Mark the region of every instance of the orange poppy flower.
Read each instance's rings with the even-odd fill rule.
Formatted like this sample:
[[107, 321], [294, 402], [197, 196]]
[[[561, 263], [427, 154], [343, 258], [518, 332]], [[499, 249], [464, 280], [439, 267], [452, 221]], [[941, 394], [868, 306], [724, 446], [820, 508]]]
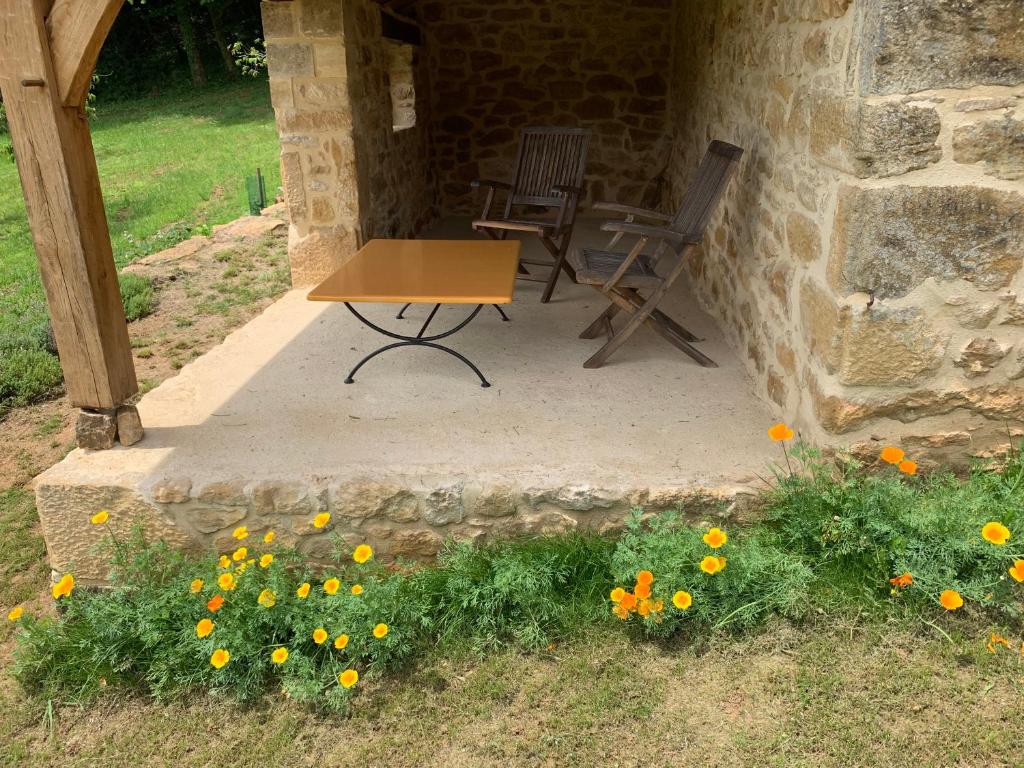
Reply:
[[612, 613], [622, 620], [627, 620], [629, 616], [629, 611], [620, 604], [616, 605], [612, 608]]
[[636, 583], [649, 586], [653, 583], [654, 577], [651, 571], [647, 570], [642, 570], [637, 573], [636, 579]]
[[1005, 545], [1011, 537], [1011, 533], [1007, 527], [998, 522], [992, 521], [984, 525], [981, 531], [982, 538], [990, 543], [1000, 546]]
[[296, 595], [301, 599], [305, 599], [309, 594], [311, 587], [310, 583], [305, 582], [299, 586], [296, 591]]
[[387, 624], [383, 623], [378, 623], [373, 630], [373, 634], [375, 638], [379, 639], [383, 639], [389, 632], [389, 628]]
[[713, 527], [703, 536], [703, 540], [710, 548], [717, 549], [727, 543], [728, 537], [726, 533], [717, 527]]
[[651, 602], [647, 599], [641, 599], [639, 602], [637, 612], [641, 617], [647, 617], [651, 612]]
[[225, 601], [224, 597], [218, 593], [208, 601], [207, 606], [208, 610], [215, 613], [221, 609]]
[[880, 458], [885, 462], [893, 465], [897, 465], [905, 459], [905, 453], [902, 449], [892, 446], [888, 446], [881, 451]]
[[339, 650], [344, 649], [347, 645], [349, 641], [349, 636], [346, 634], [342, 634], [335, 638], [334, 643], [334, 647]]
[[229, 591], [235, 589], [235, 579], [232, 573], [228, 572], [220, 575], [218, 578], [218, 586], [224, 591]]
[[1009, 641], [1004, 637], [994, 632], [990, 634], [990, 639], [986, 646], [990, 653], [996, 653], [996, 645], [1001, 645], [1008, 649], [1009, 649]]
[[287, 648], [281, 647], [274, 650], [271, 655], [272, 662], [279, 665], [284, 663], [287, 661], [289, 653]]
[[229, 662], [230, 658], [230, 653], [225, 649], [217, 648], [211, 656], [210, 661], [212, 666], [219, 670]]
[[634, 589], [634, 595], [639, 599], [643, 600], [649, 598], [651, 594], [651, 588], [649, 584], [637, 583]]
[[208, 618], [204, 618], [198, 622], [195, 629], [197, 637], [204, 638], [211, 634], [214, 628], [214, 623]]
[[718, 573], [725, 568], [726, 563], [726, 559], [722, 557], [707, 556], [700, 562], [700, 569], [705, 573], [711, 575]]
[[913, 578], [909, 571], [899, 576], [889, 580], [892, 585], [901, 589], [905, 588], [913, 584]]
[[1009, 574], [1016, 582], [1020, 583], [1024, 582], [1024, 560], [1015, 560], [1014, 565], [1008, 569]]
[[899, 471], [909, 476], [913, 476], [917, 474], [918, 464], [910, 460], [902, 460], [897, 466]]
[[364, 564], [373, 557], [373, 549], [368, 545], [363, 544], [356, 547], [353, 554], [353, 560], [359, 564]]
[[321, 529], [325, 527], [329, 524], [331, 517], [330, 513], [324, 512], [315, 516], [313, 520], [313, 526], [318, 529]]
[[623, 596], [619, 604], [625, 611], [630, 611], [634, 610], [637, 604], [637, 598], [633, 593], [626, 592]]
[[939, 601], [943, 608], [949, 611], [953, 611], [962, 607], [964, 603], [962, 596], [956, 590], [947, 589], [942, 592], [939, 598]]
[[353, 669], [345, 669], [339, 676], [339, 683], [346, 689], [350, 688], [357, 684], [359, 677], [358, 672]]
[[70, 597], [74, 588], [75, 582], [72, 574], [66, 573], [61, 578], [51, 589], [51, 593], [54, 599], [59, 599], [63, 597]]
[[775, 442], [782, 442], [790, 440], [795, 436], [795, 434], [792, 429], [783, 423], [777, 423], [768, 430], [769, 437]]
[[323, 589], [326, 594], [331, 595], [335, 595], [340, 587], [340, 581], [336, 578], [330, 578], [323, 582]]

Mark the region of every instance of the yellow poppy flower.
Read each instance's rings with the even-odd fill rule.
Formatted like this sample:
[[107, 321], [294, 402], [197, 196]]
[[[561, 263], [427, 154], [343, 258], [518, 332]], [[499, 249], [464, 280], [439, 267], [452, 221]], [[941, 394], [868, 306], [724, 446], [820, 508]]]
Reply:
[[703, 537], [703, 541], [710, 547], [714, 549], [718, 549], [728, 542], [728, 536], [724, 531], [717, 527], [712, 527]]
[[74, 579], [72, 574], [68, 573], [63, 575], [59, 581], [52, 586], [51, 593], [54, 599], [59, 599], [63, 597], [70, 597], [74, 588]]
[[324, 512], [315, 516], [313, 520], [313, 526], [318, 529], [321, 529], [325, 527], [329, 524], [331, 517], [330, 513]]
[[198, 622], [195, 629], [197, 637], [204, 638], [210, 635], [214, 629], [214, 623], [208, 618], [204, 618]]
[[942, 592], [939, 598], [939, 601], [943, 608], [949, 611], [953, 611], [961, 608], [964, 604], [963, 598], [958, 591], [947, 589]]
[[306, 582], [297, 588], [296, 593], [297, 597], [304, 599], [308, 597], [311, 587], [310, 583]]
[[340, 581], [336, 578], [328, 578], [323, 584], [324, 592], [329, 595], [335, 595], [340, 587]]
[[611, 601], [617, 604], [621, 602], [625, 594], [625, 590], [621, 587], [617, 587], [611, 591], [610, 596]]
[[193, 594], [197, 594], [203, 589], [204, 583], [202, 579], [196, 578], [191, 582], [190, 587], [190, 592]]
[[664, 604], [663, 600], [659, 599], [652, 602], [651, 606], [651, 610], [656, 613], [661, 613], [664, 609]]
[[220, 569], [225, 569], [231, 566], [231, 562], [230, 558], [226, 555], [222, 555], [219, 560], [218, 564]]
[[612, 610], [613, 614], [622, 620], [627, 620], [629, 617], [629, 611], [620, 604], [613, 606]]
[[263, 538], [264, 543], [268, 544], [272, 543], [275, 537], [275, 531], [268, 531]]
[[351, 594], [358, 596], [363, 593], [363, 589], [362, 585], [358, 584], [354, 584], [351, 589]]
[[339, 682], [344, 688], [348, 689], [356, 685], [359, 678], [358, 672], [353, 669], [347, 669], [339, 674]]
[[339, 650], [344, 649], [347, 645], [349, 641], [349, 636], [346, 634], [340, 634], [334, 641], [334, 647]]
[[373, 634], [375, 638], [380, 639], [384, 638], [389, 633], [389, 629], [388, 624], [380, 623], [375, 626], [373, 630]]
[[11, 609], [7, 615], [8, 621], [16, 621], [22, 617], [23, 613], [23, 605], [18, 605]]
[[274, 559], [274, 555], [269, 553], [261, 556], [259, 562], [259, 566], [262, 568], [267, 568], [272, 563]]
[[283, 647], [281, 647], [274, 650], [271, 655], [272, 662], [279, 665], [287, 661], [289, 653], [287, 649]]
[[785, 423], [777, 423], [768, 430], [769, 437], [775, 442], [781, 442], [791, 440], [794, 436], [795, 433]]
[[230, 661], [230, 653], [225, 649], [218, 648], [212, 653], [210, 660], [211, 665], [218, 670], [224, 667]]
[[232, 555], [232, 559], [237, 562], [242, 561], [246, 559], [248, 555], [248, 551], [246, 547], [242, 546], [235, 550], [235, 551]]
[[276, 603], [276, 596], [274, 592], [269, 589], [264, 589], [258, 597], [258, 604], [266, 608], [274, 607]]
[[237, 540], [243, 540], [248, 537], [249, 534], [246, 526], [239, 526], [233, 531], [232, 536]]
[[898, 465], [905, 459], [905, 453], [902, 449], [892, 446], [887, 446], [880, 452], [880, 458], [885, 462], [894, 465]]
[[700, 562], [700, 569], [705, 573], [711, 575], [718, 573], [725, 567], [725, 558], [711, 556], [707, 556]]
[[325, 629], [321, 627], [319, 627], [313, 631], [312, 637], [314, 642], [319, 645], [323, 644], [327, 640], [328, 635]]
[[356, 547], [353, 554], [353, 560], [359, 564], [363, 564], [372, 558], [373, 554], [372, 548], [369, 545], [363, 544]]
[[1012, 535], [1007, 527], [998, 522], [993, 521], [985, 524], [981, 531], [982, 538], [990, 543], [1000, 546], [1005, 545]]
[[690, 593], [681, 590], [674, 593], [672, 600], [673, 604], [677, 609], [684, 610], [688, 610], [692, 604], [692, 597]]
[[229, 591], [235, 589], [235, 578], [231, 572], [221, 574], [218, 578], [218, 586], [224, 591]]
[[107, 522], [109, 515], [109, 511], [105, 510], [102, 510], [90, 517], [90, 523], [94, 525], [101, 525]]

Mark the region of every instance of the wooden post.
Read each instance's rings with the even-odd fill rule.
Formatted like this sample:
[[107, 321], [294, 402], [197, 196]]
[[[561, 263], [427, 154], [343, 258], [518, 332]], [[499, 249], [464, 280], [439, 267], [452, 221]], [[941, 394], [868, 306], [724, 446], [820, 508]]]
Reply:
[[113, 413], [138, 391], [136, 377], [84, 102], [99, 49], [123, 0], [0, 0], [0, 83], [42, 279], [69, 398], [74, 406]]

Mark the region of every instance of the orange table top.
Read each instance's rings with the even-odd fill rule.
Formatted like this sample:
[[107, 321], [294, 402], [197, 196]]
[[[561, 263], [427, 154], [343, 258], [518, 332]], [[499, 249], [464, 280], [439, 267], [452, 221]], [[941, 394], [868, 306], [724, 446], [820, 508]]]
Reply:
[[514, 241], [452, 240], [397, 240], [375, 239], [369, 242], [345, 264], [310, 292], [307, 298], [312, 301], [403, 303], [503, 304], [512, 302], [521, 243]]

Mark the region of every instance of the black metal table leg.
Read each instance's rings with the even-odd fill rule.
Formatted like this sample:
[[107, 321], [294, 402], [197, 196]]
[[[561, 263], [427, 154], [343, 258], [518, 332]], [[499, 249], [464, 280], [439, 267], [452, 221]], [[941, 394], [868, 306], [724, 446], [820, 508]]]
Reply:
[[[445, 352], [461, 361], [473, 371], [481, 381], [481, 387], [486, 388], [491, 386], [478, 368], [468, 358], [452, 349], [436, 342], [452, 335], [468, 325], [483, 309], [483, 304], [477, 305], [464, 320], [448, 331], [430, 336], [423, 336], [441, 305], [436, 305], [433, 309], [416, 337], [407, 336], [389, 331], [373, 323], [361, 314], [348, 302], [344, 302], [353, 315], [368, 327], [390, 338], [397, 339], [396, 343], [386, 345], [365, 356], [350, 372], [344, 381], [348, 384], [354, 383], [354, 376], [367, 362], [385, 352], [402, 347], [426, 347]], [[499, 306], [498, 311], [504, 316]]]

